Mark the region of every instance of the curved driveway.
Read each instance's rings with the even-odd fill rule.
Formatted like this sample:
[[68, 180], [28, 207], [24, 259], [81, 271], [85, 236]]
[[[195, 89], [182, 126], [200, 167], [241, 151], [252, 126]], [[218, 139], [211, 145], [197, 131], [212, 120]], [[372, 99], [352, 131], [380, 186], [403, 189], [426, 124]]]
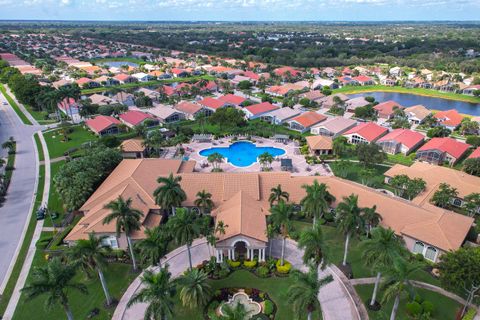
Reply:
[[[3, 105], [6, 100], [0, 92], [0, 145], [12, 135], [17, 142], [17, 153], [15, 163], [15, 168], [5, 201], [0, 209], [0, 294], [3, 292], [6, 280], [13, 266], [12, 262], [16, 258], [17, 252], [21, 245], [23, 238], [24, 229], [28, 223], [28, 218], [31, 211], [37, 179], [37, 162], [36, 149], [33, 135], [36, 131], [41, 130], [41, 126], [23, 124], [13, 109], [9, 106]], [[0, 149], [0, 156], [4, 157], [8, 156], [6, 150]]]
[[[322, 277], [329, 274], [333, 275], [334, 281], [321, 289], [318, 296], [320, 302], [322, 307], [323, 319], [328, 320], [353, 320], [368, 319], [360, 316], [354, 301], [354, 297], [348, 291], [340, 276], [332, 268], [328, 267], [325, 271], [321, 271], [319, 276]], [[127, 309], [126, 305], [131, 296], [140, 289], [141, 285], [139, 276], [132, 283], [122, 297], [111, 320], [142, 320], [147, 304], [143, 303], [134, 305]], [[162, 260], [162, 264], [168, 263], [173, 277], [176, 277], [188, 269], [188, 260], [185, 245], [171, 252]], [[302, 264], [302, 257], [303, 253], [296, 245], [295, 241], [287, 241], [285, 256], [288, 261], [292, 263], [293, 267], [299, 269], [303, 269], [307, 268]], [[203, 260], [208, 260], [210, 256], [207, 243], [205, 239], [198, 239], [193, 243], [192, 250], [193, 265], [200, 264]], [[281, 240], [273, 241], [272, 252], [273, 256], [279, 256], [281, 251]]]

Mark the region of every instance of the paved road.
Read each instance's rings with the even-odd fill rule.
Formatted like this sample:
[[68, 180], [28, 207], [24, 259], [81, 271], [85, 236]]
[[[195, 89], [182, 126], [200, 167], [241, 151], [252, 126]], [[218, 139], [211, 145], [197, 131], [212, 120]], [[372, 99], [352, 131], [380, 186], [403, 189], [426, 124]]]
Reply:
[[[6, 100], [2, 94], [0, 94], [0, 143], [2, 143], [12, 135], [17, 142], [17, 152], [14, 171], [6, 200], [0, 210], [0, 292], [3, 291], [6, 275], [9, 274], [9, 270], [12, 260], [16, 255], [17, 248], [23, 237], [23, 232], [30, 212], [36, 184], [37, 174], [37, 169], [35, 149], [33, 135], [36, 131], [40, 130], [41, 126], [32, 126], [24, 125], [10, 106], [2, 105]], [[0, 156], [6, 156], [6, 151], [1, 149]]]
[[[352, 297], [348, 292], [341, 280], [330, 267], [325, 270], [320, 272], [319, 277], [323, 277], [329, 274], [333, 275], [334, 281], [322, 288], [319, 293], [318, 297], [322, 307], [323, 319], [328, 320], [357, 320], [361, 319]], [[131, 296], [141, 288], [140, 278], [137, 277], [121, 298], [113, 316], [112, 320], [142, 320], [147, 304], [143, 303], [134, 305], [130, 308], [126, 308], [126, 305]], [[188, 260], [185, 247], [183, 246], [169, 253], [162, 261], [162, 263], [168, 263], [173, 277], [176, 277], [185, 271], [188, 267]], [[297, 248], [296, 243], [288, 240], [285, 252], [286, 259], [291, 262], [294, 268], [305, 270], [306, 268], [302, 263], [302, 258], [303, 252]], [[208, 260], [210, 255], [208, 251], [208, 245], [204, 239], [197, 239], [192, 246], [192, 252], [193, 266], [204, 260]], [[281, 250], [281, 241], [273, 241], [272, 255], [279, 257]]]

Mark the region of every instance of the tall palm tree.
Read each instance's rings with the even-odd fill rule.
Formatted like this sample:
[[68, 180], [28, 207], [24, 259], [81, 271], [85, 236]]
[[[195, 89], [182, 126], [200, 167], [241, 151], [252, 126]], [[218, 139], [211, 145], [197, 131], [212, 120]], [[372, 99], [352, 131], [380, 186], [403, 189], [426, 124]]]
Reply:
[[107, 254], [111, 248], [103, 244], [103, 240], [107, 238], [107, 236], [96, 236], [95, 233], [90, 233], [87, 239], [81, 239], [76, 241], [75, 245], [69, 248], [67, 255], [71, 262], [80, 266], [87, 275], [91, 272], [97, 272], [103, 289], [107, 304], [107, 305], [111, 305], [112, 301], [104, 275], [103, 270], [106, 266]]
[[383, 285], [385, 290], [384, 295], [382, 299], [382, 303], [385, 303], [390, 300], [394, 298], [394, 303], [391, 314], [390, 320], [395, 320], [399, 305], [401, 296], [408, 292], [411, 297], [413, 297], [413, 287], [410, 278], [413, 273], [417, 271], [422, 267], [416, 264], [411, 264], [404, 259], [400, 259], [395, 260], [391, 268], [387, 269], [386, 273], [386, 277]]
[[331, 275], [319, 279], [318, 271], [317, 267], [311, 265], [307, 273], [303, 273], [298, 270], [294, 270], [292, 275], [294, 280], [288, 291], [288, 300], [292, 305], [293, 310], [298, 318], [302, 317], [306, 311], [307, 313], [307, 319], [312, 320], [312, 315], [315, 310], [320, 310], [320, 304], [318, 298], [318, 293], [321, 288], [334, 280]]
[[181, 176], [176, 176], [174, 177], [172, 173], [167, 177], [160, 177], [156, 180], [161, 186], [157, 187], [153, 194], [154, 195], [156, 204], [160, 206], [165, 210], [169, 210], [166, 208], [171, 208], [171, 213], [174, 214], [175, 212], [175, 207], [181, 207], [182, 202], [186, 200], [186, 195], [180, 184]]
[[213, 208], [214, 204], [211, 198], [212, 194], [204, 190], [203, 190], [201, 191], [200, 191], [196, 194], [197, 198], [194, 202], [195, 206], [199, 207], [201, 209], [201, 213], [203, 214], [208, 211], [209, 211]]
[[370, 236], [371, 229], [378, 226], [382, 219], [381, 215], [377, 212], [376, 211], [376, 205], [375, 205], [371, 208], [362, 208], [362, 215], [366, 228], [367, 236]]
[[381, 278], [381, 271], [391, 266], [397, 258], [401, 257], [404, 254], [405, 250], [402, 244], [402, 239], [396, 236], [393, 230], [380, 227], [376, 227], [371, 232], [371, 238], [365, 240], [361, 243], [362, 253], [362, 259], [367, 267], [368, 266], [378, 273], [377, 274], [375, 284], [370, 304], [370, 306], [374, 306], [376, 302], [376, 298]]
[[277, 231], [281, 234], [282, 238], [281, 266], [285, 265], [284, 264], [284, 255], [285, 251], [286, 239], [291, 228], [291, 224], [292, 220], [291, 219], [293, 215], [293, 207], [291, 204], [287, 204], [283, 201], [280, 201], [278, 204], [270, 209], [271, 214], [269, 217], [270, 221]]
[[279, 202], [284, 200], [284, 201], [288, 202], [289, 200], [289, 193], [285, 191], [283, 191], [281, 185], [279, 184], [275, 187], [271, 188], [271, 192], [269, 198], [270, 207], [272, 207], [275, 202], [278, 204]]
[[327, 189], [327, 185], [323, 183], [319, 184], [315, 179], [312, 185], [302, 185], [302, 188], [305, 189], [306, 193], [305, 197], [301, 200], [300, 205], [301, 203], [303, 209], [307, 216], [313, 217], [313, 225], [315, 225], [318, 218], [321, 218], [329, 210], [329, 206], [334, 200], [335, 202], [335, 197], [329, 193]]
[[125, 233], [133, 265], [133, 268], [136, 272], [137, 268], [131, 237], [130, 233], [136, 230], [139, 230], [141, 225], [140, 221], [143, 216], [143, 214], [140, 210], [132, 208], [131, 207], [132, 200], [129, 198], [125, 201], [120, 195], [116, 200], [112, 201], [105, 206], [106, 209], [110, 209], [111, 213], [103, 219], [103, 224], [107, 224], [114, 220], [116, 221], [116, 234], [117, 238], [120, 237], [121, 232]]
[[342, 202], [338, 204], [336, 209], [337, 217], [337, 228], [346, 236], [343, 263], [342, 263], [345, 267], [347, 264], [347, 259], [349, 243], [351, 236], [359, 233], [363, 228], [364, 224], [363, 219], [361, 215], [362, 210], [358, 205], [358, 195], [351, 194], [350, 196], [344, 197]]
[[213, 290], [208, 281], [208, 275], [204, 272], [198, 269], [192, 269], [185, 272], [179, 279], [178, 277], [177, 283], [180, 289], [180, 299], [184, 307], [190, 308], [192, 309], [197, 308], [201, 308], [205, 307], [210, 300], [213, 295]]
[[190, 269], [192, 269], [192, 261], [190, 249], [192, 243], [194, 239], [200, 235], [200, 227], [196, 218], [195, 214], [189, 211], [184, 208], [179, 208], [176, 213], [176, 215], [170, 218], [167, 224], [170, 231], [173, 237], [177, 242], [179, 244], [186, 244], [187, 248]]
[[152, 265], [157, 266], [161, 266], [161, 258], [168, 252], [167, 245], [170, 239], [170, 236], [167, 231], [165, 225], [161, 225], [153, 228], [148, 228], [144, 231], [146, 238], [142, 239], [135, 243], [135, 248], [138, 249], [140, 256], [141, 263], [145, 266], [149, 266]]
[[313, 225], [313, 229], [309, 229], [305, 230], [301, 233], [300, 238], [298, 242], [298, 247], [304, 250], [303, 260], [304, 264], [313, 263], [316, 267], [321, 266], [322, 269], [324, 269], [328, 263], [328, 247], [325, 240], [322, 229], [321, 224]]
[[74, 320], [73, 315], [69, 304], [68, 293], [72, 288], [84, 294], [88, 293], [86, 286], [81, 283], [73, 282], [73, 279], [76, 273], [76, 266], [73, 264], [64, 264], [59, 257], [54, 257], [46, 266], [38, 267], [33, 269], [32, 278], [31, 282], [21, 290], [25, 294], [27, 301], [42, 295], [47, 295], [46, 302], [46, 307], [51, 308], [58, 303], [64, 308], [68, 320]]
[[266, 235], [268, 239], [269, 243], [269, 256], [271, 259], [272, 255], [272, 240], [276, 234], [276, 232], [275, 228], [272, 224], [268, 224], [266, 229], [265, 232]]
[[144, 320], [163, 320], [171, 317], [173, 319], [173, 313], [175, 302], [176, 286], [175, 282], [171, 280], [171, 275], [167, 267], [160, 269], [158, 273], [154, 273], [150, 270], [146, 270], [141, 278], [142, 288], [140, 291], [134, 294], [127, 304], [127, 308], [137, 303], [147, 303], [148, 305], [144, 315]]

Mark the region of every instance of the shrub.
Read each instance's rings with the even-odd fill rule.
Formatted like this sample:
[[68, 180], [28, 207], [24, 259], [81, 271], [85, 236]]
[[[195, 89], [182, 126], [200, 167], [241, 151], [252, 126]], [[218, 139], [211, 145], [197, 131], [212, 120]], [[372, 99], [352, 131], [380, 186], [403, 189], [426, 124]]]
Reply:
[[265, 266], [262, 266], [257, 268], [257, 275], [262, 278], [264, 278], [268, 277], [269, 273], [269, 269]]
[[285, 259], [283, 267], [282, 265], [281, 267], [281, 261], [279, 258], [276, 263], [276, 269], [278, 273], [284, 274], [288, 274], [290, 272], [291, 268], [291, 264], [287, 261]]
[[419, 303], [420, 305], [423, 301], [423, 298], [418, 294], [417, 293], [414, 297], [413, 301], [414, 299], [414, 301]]
[[256, 267], [257, 263], [257, 261], [255, 260], [245, 260], [243, 263], [244, 267], [249, 268], [247, 269], [251, 269], [255, 267]]
[[422, 307], [418, 302], [414, 301], [413, 301], [406, 304], [406, 309], [408, 314], [414, 316], [420, 315], [422, 312]]
[[473, 320], [476, 314], [476, 310], [474, 308], [470, 308], [467, 313], [466, 313], [462, 319], [463, 320]]
[[230, 260], [228, 258], [227, 262], [229, 266], [233, 268], [237, 268], [239, 267], [241, 262], [240, 261], [236, 261]]
[[266, 315], [271, 315], [273, 313], [274, 307], [273, 302], [269, 300], [265, 300], [264, 303], [264, 308], [263, 313]]
[[253, 289], [251, 288], [245, 288], [244, 291], [244, 293], [248, 295], [249, 296], [251, 296], [253, 291]]
[[218, 271], [218, 277], [221, 278], [225, 278], [229, 275], [230, 271], [227, 269], [222, 269]]
[[431, 302], [426, 300], [421, 304], [423, 308], [423, 312], [425, 313], [429, 313], [431, 316], [434, 312], [434, 304]]

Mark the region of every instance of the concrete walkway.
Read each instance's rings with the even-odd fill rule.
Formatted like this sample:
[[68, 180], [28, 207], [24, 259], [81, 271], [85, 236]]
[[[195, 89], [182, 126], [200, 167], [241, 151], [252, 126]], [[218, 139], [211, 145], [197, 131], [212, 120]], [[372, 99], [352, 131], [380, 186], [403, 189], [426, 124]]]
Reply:
[[[325, 270], [319, 272], [321, 277], [331, 274], [335, 280], [320, 290], [318, 297], [322, 307], [323, 320], [365, 320], [369, 318], [360, 315], [361, 313], [358, 309], [353, 298], [342, 281], [341, 277], [330, 266]], [[129, 300], [141, 287], [140, 276], [134, 280], [120, 300], [113, 316], [111, 320], [142, 320], [147, 304], [137, 304], [127, 309], [126, 306]], [[162, 264], [168, 263], [173, 277], [176, 277], [184, 272], [188, 267], [188, 259], [185, 245], [173, 251], [162, 259]], [[287, 241], [285, 256], [288, 261], [291, 262], [293, 267], [302, 270], [306, 270], [306, 268], [302, 263], [302, 258], [303, 252], [298, 249], [294, 241]], [[198, 264], [205, 260], [208, 260], [210, 256], [207, 243], [205, 239], [198, 239], [193, 243], [192, 250], [192, 259], [194, 265]], [[281, 240], [273, 241], [272, 252], [272, 256], [279, 256], [281, 251]], [[154, 271], [159, 268], [153, 268]]]
[[[36, 250], [36, 243], [39, 239], [43, 228], [44, 220], [37, 221], [37, 222], [32, 240], [29, 246], [26, 258], [23, 265], [13, 292], [3, 317], [4, 320], [8, 320], [12, 319], [21, 295], [21, 290], [24, 286], [29, 273]], [[50, 159], [47, 146], [41, 131], [37, 132], [44, 152], [45, 164], [45, 180], [42, 198], [42, 204], [48, 204], [50, 188]], [[36, 160], [38, 163], [38, 156]]]

